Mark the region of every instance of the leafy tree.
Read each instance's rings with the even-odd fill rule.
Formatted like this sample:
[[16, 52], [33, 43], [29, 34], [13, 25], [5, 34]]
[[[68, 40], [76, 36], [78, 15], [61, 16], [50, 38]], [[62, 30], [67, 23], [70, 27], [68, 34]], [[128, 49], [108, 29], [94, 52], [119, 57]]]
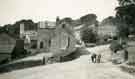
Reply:
[[117, 50], [119, 50], [123, 48], [121, 44], [116, 40], [112, 41], [109, 48], [114, 52], [116, 53]]
[[135, 0], [118, 0], [120, 6], [124, 6], [132, 4], [135, 4]]
[[14, 25], [14, 27], [18, 28], [22, 22], [23, 24], [24, 22], [25, 28], [25, 30], [32, 30], [36, 29], [36, 27], [33, 21], [31, 20], [19, 20], [21, 21], [17, 21]]
[[0, 27], [0, 33], [6, 32], [7, 34], [7, 30], [6, 27]]
[[120, 25], [122, 29], [123, 28], [128, 29], [129, 33], [132, 34], [134, 33], [135, 35], [135, 17], [134, 12], [135, 14], [135, 0], [118, 0], [120, 5], [120, 6], [116, 8], [116, 18], [120, 20], [118, 21], [121, 21], [121, 23], [125, 23], [126, 26], [124, 26]]
[[129, 29], [127, 24], [123, 21], [121, 20], [117, 17], [114, 17], [110, 16], [106, 18], [101, 22], [101, 25], [107, 25], [105, 24], [114, 25], [114, 27], [118, 28], [116, 30], [116, 32], [117, 36], [121, 38], [126, 38], [127, 37], [129, 33]]
[[15, 23], [11, 25], [11, 24], [4, 25], [0, 31], [5, 32], [9, 32], [7, 33], [15, 37], [19, 37], [20, 25], [22, 23], [24, 23], [25, 27], [25, 30], [34, 30], [35, 29], [36, 31], [37, 27], [37, 24], [32, 21], [33, 20], [22, 20], [18, 21]]
[[122, 22], [118, 22], [117, 25], [117, 30], [118, 28], [117, 35], [118, 37], [123, 38], [127, 38], [129, 34], [129, 28], [128, 28], [126, 23]]
[[80, 19], [82, 24], [90, 24], [88, 25], [95, 23], [97, 20], [96, 21], [97, 17], [95, 14], [88, 14], [86, 15], [81, 17]]
[[81, 39], [86, 43], [95, 43], [97, 39], [97, 37], [95, 36], [97, 36], [93, 31], [93, 30], [89, 28], [90, 29], [86, 29], [81, 32]]
[[62, 22], [66, 22], [70, 24], [74, 23], [73, 22], [72, 18], [68, 17], [65, 17], [67, 18], [63, 18], [63, 19], [59, 21]]
[[116, 18], [112, 16], [110, 16], [106, 18], [101, 22], [101, 25], [107, 25], [105, 24], [114, 25], [116, 24]]

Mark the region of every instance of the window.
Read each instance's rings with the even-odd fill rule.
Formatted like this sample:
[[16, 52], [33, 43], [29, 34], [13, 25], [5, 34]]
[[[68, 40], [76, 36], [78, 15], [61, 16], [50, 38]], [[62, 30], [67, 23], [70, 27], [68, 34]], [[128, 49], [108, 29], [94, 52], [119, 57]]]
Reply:
[[70, 37], [68, 37], [68, 43], [67, 48], [71, 47], [70, 46]]
[[49, 42], [49, 47], [51, 47], [51, 40], [47, 41]]
[[44, 43], [42, 42], [40, 42], [40, 48], [43, 48], [44, 47]]
[[31, 47], [32, 49], [36, 49], [37, 47], [37, 40], [31, 40]]
[[66, 26], [66, 24], [62, 24], [62, 28], [65, 28]]

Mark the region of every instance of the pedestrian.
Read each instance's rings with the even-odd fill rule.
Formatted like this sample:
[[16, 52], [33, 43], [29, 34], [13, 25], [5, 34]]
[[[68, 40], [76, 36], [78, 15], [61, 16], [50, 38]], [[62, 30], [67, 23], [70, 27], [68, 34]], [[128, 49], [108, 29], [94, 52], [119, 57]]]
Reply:
[[124, 58], [126, 62], [128, 59], [128, 52], [125, 48], [124, 53], [125, 51], [125, 57]]
[[100, 63], [101, 61], [101, 54], [98, 54], [97, 59], [96, 58], [97, 63]]
[[46, 60], [44, 55], [43, 59], [42, 63], [44, 64], [42, 65], [46, 64]]
[[96, 63], [96, 58], [97, 56], [94, 52], [91, 56], [91, 59], [93, 63]]

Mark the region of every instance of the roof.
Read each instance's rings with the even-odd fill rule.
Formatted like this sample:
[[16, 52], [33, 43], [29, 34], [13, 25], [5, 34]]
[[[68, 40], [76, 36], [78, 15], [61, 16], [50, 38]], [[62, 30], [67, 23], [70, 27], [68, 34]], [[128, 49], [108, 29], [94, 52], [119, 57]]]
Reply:
[[9, 35], [5, 33], [1, 33], [0, 36], [0, 54], [3, 53], [12, 53], [13, 50], [15, 46], [16, 42], [14, 38]]

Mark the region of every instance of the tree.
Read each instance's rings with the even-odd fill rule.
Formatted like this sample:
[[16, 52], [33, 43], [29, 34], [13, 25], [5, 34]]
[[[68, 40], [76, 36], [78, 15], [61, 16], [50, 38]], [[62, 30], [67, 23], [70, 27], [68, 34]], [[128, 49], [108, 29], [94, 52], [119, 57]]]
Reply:
[[97, 17], [95, 14], [88, 14], [86, 15], [81, 17], [80, 19], [82, 24], [90, 24], [88, 25], [94, 24], [97, 20], [96, 21]]
[[115, 25], [116, 23], [116, 18], [112, 16], [110, 16], [106, 18], [101, 22], [101, 25], [107, 25], [105, 24], [111, 25]]
[[2, 31], [6, 32], [11, 35], [15, 37], [19, 37], [20, 28], [20, 24], [23, 23], [24, 23], [25, 27], [25, 30], [34, 30], [35, 29], [36, 31], [37, 27], [37, 24], [35, 23], [31, 20], [24, 20], [26, 19], [18, 21], [17, 22], [11, 25], [11, 24], [4, 25], [0, 31]]
[[6, 26], [4, 27], [0, 27], [0, 33], [6, 32], [7, 34], [8, 30], [7, 32], [7, 27]]
[[[127, 27], [126, 28], [130, 29], [129, 30], [129, 33], [132, 34], [134, 33], [135, 35], [135, 17], [134, 12], [135, 14], [135, 0], [118, 0], [120, 5], [120, 6], [116, 8], [116, 18], [120, 20], [122, 22], [120, 23], [125, 23], [125, 24]], [[121, 28], [124, 28], [126, 27], [124, 25], [124, 27], [122, 25]]]
[[135, 4], [135, 0], [118, 0], [120, 6], [124, 6], [132, 4]]
[[86, 43], [95, 43], [97, 39], [96, 35], [93, 31], [93, 30], [89, 28], [90, 29], [86, 29], [81, 32], [81, 39]]
[[129, 28], [128, 28], [126, 23], [122, 22], [118, 22], [117, 25], [117, 30], [118, 28], [117, 35], [118, 37], [123, 38], [127, 38], [129, 34]]
[[72, 18], [68, 17], [64, 18], [59, 22], [65, 22], [71, 24], [72, 24], [73, 21]]

